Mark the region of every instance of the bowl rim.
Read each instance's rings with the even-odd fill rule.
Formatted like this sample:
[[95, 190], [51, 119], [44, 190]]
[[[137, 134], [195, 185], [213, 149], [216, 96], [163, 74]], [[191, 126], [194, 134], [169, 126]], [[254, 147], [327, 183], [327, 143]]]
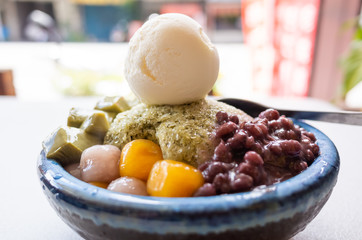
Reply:
[[326, 135], [316, 128], [304, 122], [293, 119], [294, 124], [298, 125], [306, 130], [315, 134], [320, 151], [320, 156], [317, 157], [311, 166], [301, 173], [285, 181], [270, 186], [262, 187], [252, 191], [214, 196], [202, 197], [193, 197], [171, 198], [161, 197], [139, 196], [114, 192], [91, 185], [76, 178], [64, 170], [62, 166], [54, 160], [46, 158], [44, 150], [42, 150], [38, 159], [38, 174], [41, 182], [54, 194], [61, 194], [64, 200], [71, 204], [84, 208], [91, 206], [99, 210], [124, 208], [142, 211], [146, 210], [149, 211], [177, 212], [190, 213], [224, 211], [234, 209], [246, 208], [256, 204], [262, 204], [266, 202], [273, 202], [290, 197], [298, 193], [302, 193], [307, 191], [321, 180], [326, 179], [333, 173], [338, 174], [339, 166], [339, 154], [334, 144]]

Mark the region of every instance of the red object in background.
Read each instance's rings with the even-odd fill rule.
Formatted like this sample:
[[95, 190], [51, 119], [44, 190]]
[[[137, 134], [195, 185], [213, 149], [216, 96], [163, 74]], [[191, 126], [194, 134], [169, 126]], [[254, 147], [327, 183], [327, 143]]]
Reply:
[[201, 13], [202, 13], [202, 9], [200, 5], [195, 3], [183, 4], [182, 4], [173, 3], [163, 4], [160, 10], [161, 15], [162, 14], [167, 13], [181, 13], [189, 16], [192, 17]]
[[292, 0], [275, 0], [274, 29], [274, 34], [273, 43], [275, 50], [275, 58], [271, 94], [281, 96], [307, 96], [311, 77], [314, 50], [320, 2], [320, 0], [306, 0], [302, 1]]
[[143, 25], [143, 22], [135, 20], [133, 21], [131, 21], [128, 26], [128, 33], [127, 40], [129, 41], [137, 30]]
[[[181, 13], [186, 15], [192, 18], [196, 21], [202, 26], [205, 27], [205, 19], [202, 8], [199, 4], [193, 3], [178, 4], [176, 3], [166, 3], [168, 4], [163, 4], [160, 9], [160, 14], [171, 13]], [[133, 21], [129, 23], [128, 41], [132, 37], [135, 32], [142, 26], [143, 22], [139, 21]]]
[[205, 18], [201, 5], [196, 3], [166, 3], [165, 5], [164, 3], [160, 9], [160, 14], [171, 13], [179, 13], [184, 14], [192, 18], [205, 28]]
[[243, 0], [241, 3], [242, 28], [245, 41], [249, 49], [251, 61], [251, 69], [253, 92], [265, 95], [270, 95], [271, 89], [274, 61], [274, 54], [272, 30], [273, 28], [273, 14], [274, 2], [271, 0]]
[[306, 0], [302, 1], [294, 0], [246, 0], [242, 2], [242, 25], [246, 43], [250, 48], [251, 52], [253, 87], [255, 91], [264, 94], [280, 96], [307, 96], [311, 77], [316, 34], [320, 4], [320, 0]]

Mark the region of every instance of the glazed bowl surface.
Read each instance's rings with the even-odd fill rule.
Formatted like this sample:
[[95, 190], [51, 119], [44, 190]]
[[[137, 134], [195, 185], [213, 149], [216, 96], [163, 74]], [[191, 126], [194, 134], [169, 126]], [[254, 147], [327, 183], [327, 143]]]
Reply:
[[65, 171], [56, 161], [47, 158], [43, 150], [38, 159], [38, 174], [43, 190], [51, 205], [64, 222], [85, 239], [170, 239], [174, 240], [181, 239], [228, 239], [288, 239], [304, 229], [309, 222], [317, 215], [327, 201], [336, 183], [340, 164], [338, 152], [334, 145], [329, 138], [317, 129], [303, 122], [292, 120], [298, 125], [313, 133], [316, 137], [320, 150], [320, 155], [311, 166], [303, 172], [292, 178], [283, 182], [248, 192], [206, 197], [182, 198], [168, 198], [139, 196], [117, 193], [88, 184], [74, 177]]

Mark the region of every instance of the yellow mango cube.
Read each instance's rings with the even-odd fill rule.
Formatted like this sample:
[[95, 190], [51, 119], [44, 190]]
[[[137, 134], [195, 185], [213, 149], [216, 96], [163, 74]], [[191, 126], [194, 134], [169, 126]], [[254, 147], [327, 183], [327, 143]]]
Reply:
[[204, 184], [204, 179], [200, 171], [190, 165], [178, 161], [170, 160], [162, 160], [156, 162], [153, 166], [150, 173], [147, 183], [147, 188], [148, 194], [152, 196], [163, 197], [191, 197], [198, 188]]
[[123, 178], [124, 176], [137, 178], [145, 181], [147, 180], [151, 169], [155, 162], [163, 159], [162, 152], [159, 146], [155, 143], [149, 140], [143, 139], [138, 139], [130, 142], [123, 147], [121, 154], [119, 167], [120, 169], [120, 174]]

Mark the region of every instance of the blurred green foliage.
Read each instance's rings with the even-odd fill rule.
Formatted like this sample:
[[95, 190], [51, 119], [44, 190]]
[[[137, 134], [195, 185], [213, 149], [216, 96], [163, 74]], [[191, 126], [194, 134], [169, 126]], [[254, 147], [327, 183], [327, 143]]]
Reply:
[[362, 27], [358, 18], [353, 21], [356, 28], [355, 33], [353, 38], [350, 44], [348, 51], [346, 55], [342, 60], [341, 65], [343, 76], [343, 83], [341, 87], [341, 92], [340, 94], [343, 100], [345, 98], [346, 94], [360, 82], [362, 81]]

